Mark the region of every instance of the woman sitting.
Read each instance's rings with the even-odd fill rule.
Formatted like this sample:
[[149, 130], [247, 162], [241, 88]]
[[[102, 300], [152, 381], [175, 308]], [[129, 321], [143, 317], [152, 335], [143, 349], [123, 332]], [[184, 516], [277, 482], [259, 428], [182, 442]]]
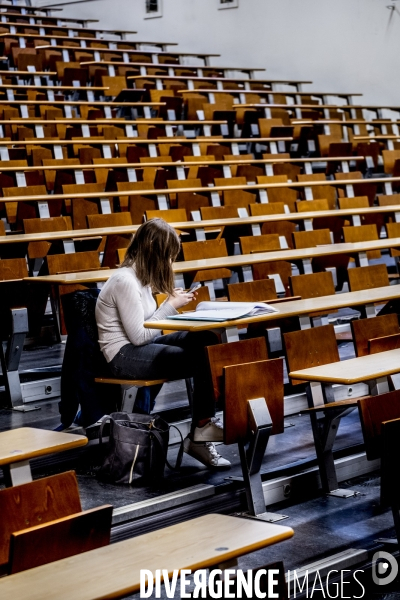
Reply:
[[[112, 372], [117, 378], [134, 379], [185, 379], [193, 376], [194, 386], [191, 432], [184, 441], [184, 451], [210, 468], [227, 468], [231, 464], [217, 453], [214, 442], [223, 442], [223, 427], [219, 419], [215, 418], [215, 404], [211, 391], [211, 381], [205, 347], [219, 343], [216, 335], [210, 331], [192, 332], [178, 332], [160, 336], [160, 330], [144, 328], [144, 322], [163, 320], [194, 299], [196, 293], [187, 292], [181, 288], [174, 288], [174, 276], [172, 266], [180, 250], [180, 240], [174, 229], [161, 219], [152, 219], [140, 226], [127, 249], [125, 258], [118, 272], [111, 276], [101, 291], [96, 306], [96, 317], [100, 346]], [[149, 388], [140, 388], [150, 394], [150, 401], [146, 405], [138, 392], [134, 410], [150, 412], [154, 406], [156, 396], [162, 386], [153, 386]], [[169, 296], [157, 310], [153, 293], [165, 293]]]

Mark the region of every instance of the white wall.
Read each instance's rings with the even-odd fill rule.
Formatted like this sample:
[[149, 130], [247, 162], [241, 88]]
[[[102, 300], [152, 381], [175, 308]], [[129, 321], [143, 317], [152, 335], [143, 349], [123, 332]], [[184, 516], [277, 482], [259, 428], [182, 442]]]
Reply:
[[[222, 54], [212, 60], [212, 64], [265, 67], [267, 77], [312, 80], [314, 85], [304, 88], [320, 91], [362, 92], [366, 103], [400, 104], [400, 79], [398, 75], [398, 61], [400, 54], [400, 7], [389, 22], [391, 12], [386, 7], [391, 0], [239, 0], [239, 8], [218, 11], [217, 0], [163, 0], [163, 18], [145, 19], [145, 0], [97, 0], [99, 1], [65, 7], [62, 15], [89, 18], [98, 18], [102, 27], [136, 30], [141, 40], [178, 42], [182, 51], [199, 51]], [[50, 4], [49, 0], [38, 0], [37, 4]]]

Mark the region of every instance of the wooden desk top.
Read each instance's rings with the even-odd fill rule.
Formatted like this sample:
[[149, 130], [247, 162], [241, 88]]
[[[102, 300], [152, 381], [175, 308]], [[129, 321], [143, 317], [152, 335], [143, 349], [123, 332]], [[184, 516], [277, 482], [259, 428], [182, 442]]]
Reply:
[[[165, 102], [133, 102], [101, 101], [80, 101], [53, 100], [55, 101], [47, 100], [0, 100], [0, 105], [47, 105], [51, 106], [58, 105], [87, 105], [93, 107], [100, 106], [125, 107], [154, 106], [156, 107], [165, 106]], [[110, 124], [112, 124], [112, 119], [110, 119]], [[28, 118], [26, 122], [29, 122]]]
[[289, 377], [295, 379], [311, 381], [350, 384], [366, 381], [400, 372], [400, 349], [386, 351], [334, 363], [323, 365], [316, 367], [290, 372]]
[[[290, 262], [303, 260], [303, 259], [345, 254], [353, 255], [371, 250], [380, 250], [400, 246], [400, 237], [381, 240], [364, 242], [334, 244], [313, 248], [281, 250], [223, 257], [177, 262], [173, 264], [174, 273], [184, 273], [223, 267], [230, 269], [238, 268], [243, 266], [273, 261], [285, 260]], [[107, 281], [117, 269], [108, 269], [93, 271], [31, 277], [23, 278], [27, 281], [58, 284], [71, 284]]]
[[[167, 45], [178, 46], [177, 42], [171, 43], [157, 42], [129, 40], [118, 40], [105, 38], [81, 37], [75, 36], [70, 38], [67, 36], [54, 34], [26, 33], [0, 33], [0, 38], [14, 38], [43, 39], [51, 39], [80, 41], [84, 41], [94, 43], [102, 43], [107, 42], [129, 44], [142, 44], [158, 46], [169, 46]], [[20, 25], [11, 23], [11, 26]], [[22, 26], [26, 26], [25, 24], [21, 24]], [[96, 48], [95, 46], [91, 46], [92, 48]]]
[[[317, 186], [323, 186], [344, 187], [348, 185], [387, 183], [400, 181], [400, 177], [390, 177], [386, 178], [354, 179], [342, 180], [317, 180], [298, 182], [293, 182], [258, 184], [227, 185], [208, 187], [197, 187], [179, 188], [179, 192], [200, 193], [234, 190], [241, 190], [252, 191], [260, 189], [281, 188], [301, 188]], [[124, 138], [110, 140], [87, 138], [76, 138], [72, 140], [59, 140], [40, 138], [40, 140], [26, 140], [22, 142], [0, 141], [0, 146], [17, 144], [30, 145], [40, 142], [40, 145], [96, 144], [127, 143]], [[74, 193], [74, 198], [86, 198], [117, 197], [141, 195], [166, 195], [177, 192], [177, 188], [158, 189], [104, 192], [90, 192]], [[180, 144], [191, 144], [207, 139], [216, 143], [233, 142], [237, 139], [229, 140], [225, 138], [198, 138], [184, 139], [178, 137], [159, 140], [144, 140], [133, 138], [132, 144], [171, 143], [171, 139]], [[42, 200], [48, 201], [69, 198], [69, 194], [46, 194], [44, 195], [5, 197], [0, 197], [0, 203], [13, 201]], [[338, 211], [328, 211], [324, 214], [320, 211], [311, 216], [331, 216]], [[372, 207], [370, 210], [377, 210], [383, 207]], [[249, 138], [254, 142], [261, 138]], [[357, 209], [357, 214], [361, 214], [359, 210], [368, 210], [369, 209]], [[356, 209], [346, 209], [354, 212]]]
[[[31, 125], [55, 125], [53, 124], [78, 125], [84, 124], [93, 125], [100, 125], [117, 126], [142, 124], [152, 126], [189, 125], [198, 125], [196, 126], [226, 124], [227, 120], [174, 120], [168, 121], [160, 120], [142, 119], [129, 120], [121, 118], [105, 119], [95, 119], [67, 118], [50, 120], [46, 119], [28, 119], [20, 117], [20, 119], [0, 120], [0, 125], [22, 125], [25, 127]], [[73, 89], [78, 91], [83, 89], [91, 90], [110, 89], [108, 88], [91, 88], [93, 87], [81, 88], [68, 87], [64, 89]], [[181, 163], [174, 163], [170, 162], [164, 164], [176, 165], [181, 166]], [[98, 166], [96, 165], [86, 165], [86, 168]], [[51, 89], [62, 89], [58, 85]], [[223, 164], [228, 164], [227, 161], [219, 161]], [[33, 88], [33, 85], [25, 87]], [[8, 86], [14, 89], [16, 86]], [[43, 86], [44, 90], [49, 87]], [[156, 163], [151, 163], [153, 167]], [[120, 163], [126, 165], [128, 163]], [[41, 169], [44, 167], [38, 167]]]
[[0, 579], [0, 596], [5, 599], [22, 600], [99, 600], [107, 598], [119, 598], [140, 590], [140, 569], [148, 569], [155, 573], [156, 569], [166, 569], [171, 576], [174, 570], [189, 569], [193, 570], [202, 568], [211, 567], [292, 537], [294, 532], [291, 528], [274, 524], [216, 514], [211, 514], [162, 529], [104, 547]]
[[[119, 30], [110, 30], [98, 28], [76, 27], [64, 25], [59, 25], [40, 23], [32, 23], [17, 21], [11, 21], [2, 22], [1, 27], [9, 26], [10, 27], [35, 28], [40, 29], [40, 28], [60, 31], [71, 30], [81, 33], [90, 33], [113, 34], [117, 35], [120, 34], [137, 34], [137, 31]], [[88, 39], [92, 39], [95, 41], [101, 41], [102, 38], [85, 38]], [[77, 40], [83, 39], [78, 36], [76, 36]], [[65, 20], [61, 18], [56, 20]], [[36, 17], [40, 19], [44, 17]], [[116, 40], [114, 41], [118, 42], [121, 40]], [[66, 35], [61, 37], [67, 37]], [[129, 40], [130, 42], [135, 40]]]
[[88, 441], [85, 436], [26, 427], [0, 432], [0, 465], [6, 465], [12, 463], [29, 460], [36, 457], [67, 450], [86, 445]]
[[[269, 90], [264, 88], [260, 89], [212, 89], [206, 89], [202, 88], [200, 89], [190, 90], [182, 89], [177, 92], [182, 94], [205, 93], [209, 93], [240, 94], [244, 94], [248, 93], [253, 94], [271, 95], [292, 96], [334, 96], [346, 98], [349, 96], [362, 96], [362, 93], [348, 93], [326, 92], [320, 92], [308, 91], [304, 92], [292, 91], [277, 91]], [[269, 83], [281, 83], [279, 80], [264, 80], [262, 81]], [[243, 81], [250, 82], [259, 81], [261, 80], [248, 79]], [[151, 77], [163, 79], [165, 77], [155, 75]], [[183, 79], [180, 76], [176, 76], [176, 79]], [[218, 78], [206, 78], [212, 80]], [[225, 78], [219, 78], [222, 82]], [[192, 79], [189, 76], [185, 79]], [[148, 76], [146, 75], [141, 77], [144, 78]], [[308, 84], [312, 82], [304, 82]], [[288, 107], [292, 105], [284, 105]]]
[[[254, 143], [286, 141], [292, 141], [293, 137], [255, 138], [224, 138], [219, 136], [211, 137], [206, 137], [182, 138], [182, 136], [172, 136], [167, 138], [157, 139], [146, 139], [135, 137], [120, 137], [113, 139], [103, 139], [97, 135], [92, 137], [75, 137], [70, 140], [66, 140], [55, 138], [42, 138], [23, 140], [0, 140], [0, 146], [15, 145], [63, 145], [86, 144], [90, 145], [103, 144], [129, 144], [133, 145], [142, 144], [146, 145], [169, 144], [184, 144], [205, 143], [210, 142], [218, 144], [235, 143]], [[149, 106], [156, 103], [125, 103], [125, 106], [139, 106], [137, 105]], [[52, 104], [58, 103], [71, 104], [83, 104], [83, 102], [76, 101], [72, 102], [65, 101], [61, 102], [56, 102]], [[91, 105], [112, 104], [110, 103], [92, 102]], [[20, 104], [28, 104], [33, 101], [21, 101]], [[242, 189], [247, 186], [236, 187], [236, 189]], [[192, 192], [196, 188], [191, 188]], [[206, 188], [201, 188], [204, 192]], [[155, 193], [153, 188], [151, 193]], [[212, 188], [207, 187], [208, 191]], [[112, 124], [111, 118], [109, 123]], [[213, 191], [218, 188], [214, 187]], [[357, 180], [359, 184], [361, 180]], [[145, 193], [142, 190], [141, 194]], [[155, 104], [160, 105], [160, 103]]]
[[57, 76], [57, 72], [53, 71], [30, 71], [12, 70], [14, 71], [6, 70], [0, 70], [0, 76], [17, 76], [21, 75], [32, 76], [32, 77], [37, 76]]
[[[296, 81], [288, 82], [283, 80], [267, 79], [230, 78], [222, 77], [202, 76], [198, 77], [190, 76], [174, 76], [159, 74], [161, 75], [149, 75], [136, 75], [126, 77], [130, 80], [143, 79], [143, 78], [150, 79], [182, 80], [190, 80], [195, 79], [201, 81], [243, 82], [260, 83], [298, 83], [309, 84], [313, 82], [304, 82]], [[195, 90], [200, 93], [204, 90]]]
[[43, 90], [49, 90], [62, 91], [66, 90], [81, 91], [102, 91], [109, 90], [109, 87], [89, 86], [68, 86], [60, 85], [62, 86], [54, 85], [42, 85], [38, 86], [35, 84], [1, 84], [1, 89], [11, 89], [17, 92], [21, 90], [25, 90], [27, 89], [39, 92]]
[[[343, 308], [387, 301], [400, 298], [400, 286], [394, 285], [371, 289], [314, 298], [280, 302], [274, 302], [273, 306], [278, 312], [222, 322], [188, 320], [184, 321], [169, 319], [145, 322], [144, 327], [152, 329], [164, 329], [180, 331], [196, 331], [232, 327], [254, 323], [272, 321], [283, 318], [291, 318], [327, 310], [334, 311]], [[400, 372], [400, 361], [397, 368]], [[347, 360], [339, 364], [347, 364]]]
[[[118, 53], [122, 54], [126, 53], [130, 55], [140, 54], [141, 55], [147, 54], [152, 55], [152, 54], [174, 56], [192, 56], [201, 58], [212, 57], [219, 57], [221, 54], [199, 53], [175, 52], [151, 50], [132, 50], [101, 48], [69, 46], [47, 44], [42, 46], [36, 46], [36, 49], [49, 49], [68, 50], [90, 52], [97, 52]], [[152, 64], [157, 65], [157, 63], [147, 63], [150, 65]], [[151, 42], [145, 42], [147, 44], [151, 45]], [[107, 40], [111, 42], [116, 40]], [[61, 39], [66, 39], [66, 36]], [[139, 43], [144, 43], [142, 42], [136, 42]]]
[[[0, 172], [13, 171], [26, 171], [59, 170], [78, 170], [108, 168], [138, 168], [151, 167], [190, 168], [190, 166], [206, 165], [217, 166], [224, 165], [249, 164], [268, 164], [291, 163], [310, 163], [314, 162], [323, 163], [349, 161], [349, 157], [298, 158], [285, 158], [253, 159], [243, 158], [239, 155], [233, 160], [202, 160], [200, 155], [195, 161], [185, 161], [185, 156], [182, 162], [164, 162], [160, 156], [160, 162], [142, 162], [138, 163], [118, 162], [91, 164], [33, 166], [9, 167], [6, 166], [7, 162], [3, 161], [0, 165]], [[65, 119], [66, 120], [44, 121], [34, 121], [37, 124], [61, 123], [65, 124], [84, 123], [90, 124], [94, 122], [92, 121]], [[21, 124], [25, 126], [33, 121], [24, 123], [24, 119], [10, 121], [0, 121], [0, 124]], [[351, 161], [364, 161], [366, 157], [360, 156], [355, 157], [351, 157]], [[109, 120], [96, 120], [96, 123], [109, 124]], [[113, 123], [123, 124], [123, 120], [117, 120], [113, 119]], [[138, 120], [136, 121], [125, 121], [128, 123], [138, 123], [143, 121]], [[279, 157], [279, 153], [275, 156]]]
[[[170, 223], [171, 226], [178, 230], [189, 230], [207, 227], [223, 227], [258, 224], [283, 221], [299, 221], [327, 216], [341, 218], [348, 216], [393, 213], [397, 208], [393, 205], [377, 207], [360, 209], [340, 209], [332, 211], [309, 212], [253, 216], [245, 219], [241, 217], [234, 218]], [[27, 243], [37, 241], [52, 241], [62, 239], [77, 239], [113, 235], [128, 235], [136, 232], [140, 225], [121, 226], [107, 227], [32, 233], [28, 234], [9, 234], [0, 236], [0, 245], [20, 243]], [[391, 247], [395, 239], [389, 238], [390, 242], [384, 247]], [[10, 196], [10, 201], [14, 199]]]
[[[157, 63], [135, 62], [134, 66], [143, 66], [151, 68], [173, 68], [185, 70], [195, 69], [200, 69], [204, 71], [210, 70], [213, 71], [223, 70], [240, 71], [246, 72], [247, 71], [265, 71], [265, 68], [241, 67], [224, 66], [202, 65], [185, 65], [173, 63]], [[86, 61], [80, 62], [81, 66], [100, 65], [127, 66], [127, 63], [120, 61], [109, 61], [101, 60], [99, 61]]]

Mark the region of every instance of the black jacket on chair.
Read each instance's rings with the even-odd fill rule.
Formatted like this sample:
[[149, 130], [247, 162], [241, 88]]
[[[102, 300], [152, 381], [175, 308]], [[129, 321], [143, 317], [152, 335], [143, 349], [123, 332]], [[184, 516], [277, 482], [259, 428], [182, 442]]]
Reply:
[[74, 420], [80, 405], [81, 409], [81, 417], [78, 424], [86, 427], [94, 423], [104, 415], [116, 410], [120, 401], [120, 391], [119, 386], [99, 384], [95, 383], [94, 378], [100, 376], [112, 376], [98, 343], [98, 335], [95, 317], [95, 308], [100, 289], [86, 289], [62, 296], [62, 302], [66, 326], [68, 334], [61, 374], [61, 400], [59, 404], [61, 423], [66, 427], [70, 426]]

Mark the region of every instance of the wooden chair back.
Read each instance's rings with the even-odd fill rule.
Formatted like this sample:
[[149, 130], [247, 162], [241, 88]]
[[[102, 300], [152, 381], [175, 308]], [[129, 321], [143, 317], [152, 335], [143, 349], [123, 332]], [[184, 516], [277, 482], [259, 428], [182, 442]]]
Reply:
[[[374, 240], [378, 240], [379, 238], [377, 227], [375, 224], [365, 224], [367, 225], [355, 226], [351, 226], [343, 227], [343, 237], [345, 243], [354, 243], [358, 242]], [[370, 259], [380, 258], [381, 254], [380, 250], [373, 250], [371, 251], [367, 251], [367, 257]]]
[[350, 291], [357, 291], [361, 290], [387, 286], [389, 285], [389, 279], [386, 264], [378, 264], [376, 265], [368, 265], [370, 266], [352, 268], [348, 269], [348, 275]]
[[259, 361], [264, 361], [268, 359], [267, 346], [264, 338], [260, 337], [246, 340], [207, 347], [206, 350], [209, 362], [210, 368], [213, 395], [216, 402], [222, 401], [225, 397], [224, 378], [224, 367], [240, 364], [244, 362], [248, 363]]
[[80, 252], [68, 254], [60, 254], [48, 255], [46, 258], [49, 274], [53, 274], [92, 270], [100, 269], [99, 255], [97, 251], [91, 251], [87, 252]]
[[290, 263], [286, 261], [268, 261], [270, 262], [253, 264], [252, 269], [253, 279], [257, 281], [258, 280], [267, 279], [275, 274], [279, 276], [285, 289], [286, 295], [289, 296], [291, 295], [289, 282], [289, 278], [292, 272], [292, 267]]
[[369, 202], [367, 196], [360, 196], [358, 197], [351, 197], [349, 198], [345, 197], [341, 197], [338, 199], [339, 207], [340, 209], [363, 208], [369, 208]]
[[[129, 211], [131, 214], [133, 224], [141, 224], [146, 210], [154, 210], [158, 208], [157, 200], [155, 196], [136, 195], [131, 197], [120, 197], [119, 202], [121, 209], [129, 207]], [[117, 182], [117, 191], [146, 190], [152, 189], [154, 185], [147, 181], [143, 181], [139, 182]]]
[[259, 398], [264, 398], [271, 416], [272, 424], [272, 434], [284, 433], [284, 397], [283, 374], [283, 359], [278, 359], [244, 363], [242, 361], [247, 359], [247, 354], [243, 354], [239, 364], [222, 367], [225, 387], [224, 436], [224, 443], [228, 445], [246, 440], [249, 436], [248, 407], [248, 400]]
[[316, 247], [322, 245], [329, 245], [332, 243], [329, 229], [319, 229], [315, 230], [311, 230], [298, 232], [293, 232], [293, 237], [295, 248], [307, 248]]
[[121, 213], [98, 214], [91, 215], [87, 215], [88, 227], [92, 229], [95, 228], [113, 227], [122, 226], [127, 226], [132, 225], [132, 219], [130, 213], [126, 212], [119, 212]]
[[11, 533], [10, 543], [9, 573], [13, 574], [45, 564], [108, 545], [110, 541], [110, 533], [113, 507], [109, 504], [82, 512], [62, 517], [49, 523], [42, 524]]
[[[283, 334], [288, 364], [288, 372], [340, 361], [335, 334], [333, 325], [327, 325]], [[292, 380], [293, 386], [304, 382], [300, 380]]]
[[314, 212], [329, 210], [330, 208], [327, 199], [318, 199], [316, 200], [305, 200], [307, 201], [302, 200], [296, 202], [296, 208], [297, 212], [311, 212], [316, 211]]
[[274, 281], [271, 279], [265, 279], [261, 280], [241, 283], [229, 284], [227, 285], [228, 293], [228, 297], [229, 301], [240, 302], [254, 302], [267, 301], [278, 298], [277, 297]]
[[25, 258], [18, 258], [14, 259], [0, 259], [0, 281], [23, 279], [24, 277], [28, 277], [28, 273], [27, 264]]
[[182, 243], [182, 248], [184, 260], [187, 261], [229, 256], [228, 255], [225, 239], [219, 240], [212, 240], [189, 242]]
[[[369, 345], [369, 341], [378, 338], [382, 338], [386, 336], [391, 336], [400, 333], [399, 321], [397, 314], [392, 313], [372, 318], [368, 318], [351, 321], [351, 327], [353, 340], [357, 356], [364, 356], [370, 353]], [[377, 342], [375, 345], [375, 353], [377, 346]]]
[[237, 207], [233, 206], [219, 206], [215, 207], [211, 206], [202, 206], [200, 208], [201, 218], [204, 220], [216, 219], [233, 218], [238, 218], [238, 212]]
[[164, 220], [168, 223], [179, 222], [184, 222], [188, 220], [187, 214], [185, 208], [173, 208], [175, 209], [155, 210], [146, 210], [146, 221], [155, 218], [160, 218]]
[[[39, 479], [29, 483], [0, 490], [0, 514], [8, 517], [0, 519], [0, 566], [9, 562], [9, 550], [11, 534], [31, 526], [50, 522], [81, 511], [81, 505], [75, 472], [69, 471], [63, 473]], [[29, 551], [34, 554], [32, 546]]]
[[364, 439], [366, 453], [368, 460], [372, 460], [382, 457], [382, 451], [381, 440], [382, 422], [400, 418], [400, 390], [378, 395], [358, 399], [358, 406]]
[[243, 254], [248, 254], [267, 251], [280, 250], [281, 248], [280, 242], [278, 234], [266, 234], [264, 235], [239, 237], [240, 246]]

